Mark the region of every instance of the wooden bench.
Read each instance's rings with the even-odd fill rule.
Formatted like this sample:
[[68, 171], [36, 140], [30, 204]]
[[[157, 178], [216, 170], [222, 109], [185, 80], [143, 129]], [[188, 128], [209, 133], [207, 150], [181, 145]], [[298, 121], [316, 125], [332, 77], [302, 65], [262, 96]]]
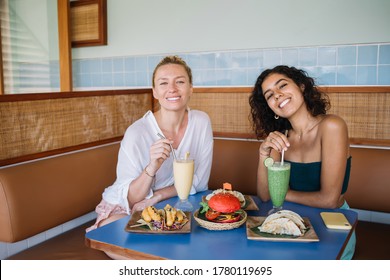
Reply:
[[[93, 210], [100, 200], [103, 189], [115, 180], [115, 169], [119, 144], [115, 144], [8, 167], [0, 170], [0, 242], [17, 242], [63, 223]], [[387, 169], [390, 164], [390, 150], [384, 150], [352, 148], [352, 170], [350, 183], [347, 195], [348, 202], [353, 208], [390, 213], [390, 189], [388, 185], [390, 174]], [[213, 165], [209, 185], [211, 189], [220, 188], [224, 182], [230, 182], [238, 190], [247, 194], [256, 194], [256, 175], [259, 141], [215, 139], [214, 148]], [[103, 252], [87, 248], [84, 243], [85, 228], [94, 222], [87, 223], [12, 256], [8, 259], [109, 259]], [[390, 225], [382, 225], [385, 229], [390, 230]], [[363, 243], [371, 240], [362, 239]], [[369, 223], [374, 226], [378, 224]]]

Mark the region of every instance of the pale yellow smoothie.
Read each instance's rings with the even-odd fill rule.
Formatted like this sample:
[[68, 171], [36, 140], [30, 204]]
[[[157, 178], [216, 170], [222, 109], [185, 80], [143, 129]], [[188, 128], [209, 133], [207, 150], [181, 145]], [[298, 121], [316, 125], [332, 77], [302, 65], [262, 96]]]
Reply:
[[192, 159], [175, 159], [173, 165], [174, 177], [175, 183], [175, 187], [177, 191], [178, 195], [181, 200], [184, 200], [188, 198], [191, 188], [193, 179], [194, 169], [194, 160]]

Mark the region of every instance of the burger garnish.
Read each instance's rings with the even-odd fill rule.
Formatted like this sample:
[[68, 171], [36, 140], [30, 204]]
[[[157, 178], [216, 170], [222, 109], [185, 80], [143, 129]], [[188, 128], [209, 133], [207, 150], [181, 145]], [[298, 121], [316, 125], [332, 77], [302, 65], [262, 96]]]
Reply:
[[218, 223], [231, 223], [239, 221], [242, 215], [241, 205], [239, 199], [231, 193], [220, 193], [213, 195], [210, 199], [205, 202], [200, 203], [202, 207], [200, 213], [204, 213], [207, 220]]

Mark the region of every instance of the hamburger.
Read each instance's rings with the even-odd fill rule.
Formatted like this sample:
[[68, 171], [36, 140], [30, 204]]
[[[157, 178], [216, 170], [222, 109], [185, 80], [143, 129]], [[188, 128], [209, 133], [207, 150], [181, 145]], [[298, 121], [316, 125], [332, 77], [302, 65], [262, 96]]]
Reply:
[[238, 198], [234, 195], [230, 193], [226, 192], [222, 192], [214, 195], [208, 200], [204, 202], [201, 202], [202, 209], [201, 209], [200, 213], [204, 213], [207, 220], [218, 223], [231, 223], [236, 222], [240, 220], [242, 215], [241, 204]]

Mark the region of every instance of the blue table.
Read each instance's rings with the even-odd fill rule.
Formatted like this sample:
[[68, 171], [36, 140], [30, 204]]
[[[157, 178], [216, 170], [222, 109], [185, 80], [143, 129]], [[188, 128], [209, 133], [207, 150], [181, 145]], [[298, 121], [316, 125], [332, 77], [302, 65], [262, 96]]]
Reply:
[[[259, 259], [278, 260], [299, 259], [303, 260], [320, 259], [339, 259], [357, 223], [357, 213], [351, 210], [334, 210], [315, 208], [293, 203], [285, 202], [284, 208], [296, 212], [302, 216], [309, 218], [319, 238], [320, 242], [288, 242], [247, 240], [245, 224], [237, 229], [222, 231], [211, 231], [201, 227], [192, 216], [191, 233], [175, 234], [155, 234], [129, 233], [124, 230], [130, 217], [126, 217], [87, 233], [85, 237], [87, 245], [92, 248], [115, 253], [131, 258], [142, 259], [168, 259], [191, 260], [206, 260], [210, 259], [225, 260], [255, 260]], [[352, 230], [337, 230], [327, 229], [320, 216], [321, 211], [332, 211], [344, 213], [352, 226]], [[248, 211], [248, 216], [266, 216], [268, 211], [272, 206], [270, 202], [263, 203], [256, 197], [252, 197], [261, 210], [257, 211]], [[190, 196], [189, 200], [197, 209], [201, 198], [210, 191]], [[168, 203], [172, 205], [177, 201], [177, 197], [158, 203], [156, 208], [162, 208]]]

